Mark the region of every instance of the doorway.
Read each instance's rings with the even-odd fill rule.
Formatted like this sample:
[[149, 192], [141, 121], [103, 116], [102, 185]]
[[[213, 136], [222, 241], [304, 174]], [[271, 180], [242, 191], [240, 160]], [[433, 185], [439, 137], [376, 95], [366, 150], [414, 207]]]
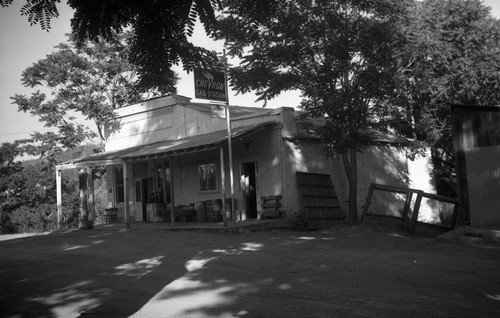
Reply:
[[135, 188], [136, 214], [136, 221], [147, 221], [147, 206], [148, 200], [147, 196], [148, 190], [148, 178], [135, 179]]
[[147, 221], [147, 210], [148, 196], [147, 198], [148, 190], [148, 179], [146, 178], [142, 178], [141, 181], [141, 191], [142, 213], [142, 217], [143, 221]]
[[256, 180], [256, 162], [247, 162], [240, 165], [240, 188], [242, 192], [243, 204], [244, 209], [246, 213], [246, 218], [257, 218], [257, 203]]

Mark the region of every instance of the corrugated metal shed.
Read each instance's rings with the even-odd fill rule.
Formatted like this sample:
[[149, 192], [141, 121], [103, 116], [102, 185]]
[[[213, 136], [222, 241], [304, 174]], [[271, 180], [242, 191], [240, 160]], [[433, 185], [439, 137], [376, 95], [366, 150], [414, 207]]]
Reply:
[[475, 226], [500, 225], [500, 107], [453, 105], [452, 109], [453, 113], [453, 126], [454, 148], [456, 160], [456, 169], [458, 180], [460, 204], [460, 222]]

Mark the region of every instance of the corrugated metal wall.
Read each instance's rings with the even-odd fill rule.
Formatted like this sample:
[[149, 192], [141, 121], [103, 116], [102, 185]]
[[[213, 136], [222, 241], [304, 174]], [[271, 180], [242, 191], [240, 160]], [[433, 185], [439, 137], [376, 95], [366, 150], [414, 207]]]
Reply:
[[453, 106], [453, 125], [454, 143], [460, 194], [460, 203], [463, 223], [469, 223], [474, 226], [500, 225], [500, 107], [468, 106]]

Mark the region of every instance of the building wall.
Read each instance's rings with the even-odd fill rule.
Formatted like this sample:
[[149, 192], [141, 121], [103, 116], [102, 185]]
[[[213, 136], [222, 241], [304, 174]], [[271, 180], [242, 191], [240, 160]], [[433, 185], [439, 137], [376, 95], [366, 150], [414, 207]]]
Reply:
[[233, 144], [234, 177], [236, 186], [235, 191], [239, 204], [236, 205], [237, 209], [242, 209], [243, 195], [240, 185], [241, 167], [242, 163], [255, 162], [256, 166], [256, 185], [257, 205], [258, 211], [261, 211], [261, 203], [260, 199], [262, 196], [277, 195], [282, 195], [280, 167], [279, 144], [279, 131], [276, 125], [261, 132], [253, 134], [242, 140], [235, 140]]
[[[290, 108], [280, 108], [257, 114], [234, 119], [233, 127], [245, 126], [270, 121], [280, 123], [264, 130], [239, 138], [233, 139], [233, 177], [236, 205], [234, 210], [243, 210], [243, 197], [240, 186], [241, 164], [255, 161], [257, 178], [257, 206], [260, 211], [260, 197], [270, 195], [283, 195], [282, 206], [288, 216], [300, 213], [300, 208], [296, 177], [296, 171], [330, 174], [342, 209], [347, 213], [348, 191], [348, 184], [341, 156], [325, 157], [320, 143], [303, 140], [299, 144], [290, 141], [297, 133], [294, 116], [294, 110]], [[192, 107], [188, 105], [189, 99], [177, 96], [170, 96], [117, 110], [122, 120], [121, 128], [109, 134], [106, 150], [118, 149], [170, 139], [181, 138], [226, 129], [226, 120], [221, 118], [213, 118], [210, 113], [209, 105], [196, 104]], [[217, 149], [176, 156], [172, 157], [172, 186], [174, 190], [174, 204], [177, 205], [222, 198], [220, 166], [220, 151]], [[404, 154], [393, 148], [374, 148], [366, 149], [358, 154], [358, 210], [360, 214], [362, 210], [370, 184], [375, 183], [406, 187], [410, 185], [408, 162]], [[216, 191], [202, 192], [198, 191], [198, 164], [215, 162], [218, 172], [218, 187]], [[129, 168], [130, 220], [142, 221], [142, 207], [135, 198], [134, 182], [136, 178], [131, 162]], [[230, 181], [228, 145], [224, 146], [225, 187], [229, 198]], [[109, 195], [111, 202], [115, 202], [113, 173], [108, 173]], [[392, 207], [389, 198], [380, 197], [377, 202], [382, 204], [381, 208], [398, 210], [396, 206]], [[119, 219], [124, 221], [123, 203], [113, 203], [120, 210]], [[147, 160], [149, 172], [152, 168], [154, 162], [158, 160], [168, 161], [168, 158]]]
[[467, 167], [467, 177], [469, 200], [471, 211], [471, 225], [477, 226], [500, 225], [500, 165], [499, 161], [500, 155], [500, 146], [491, 146], [489, 147], [481, 147], [466, 149], [465, 156]]
[[[341, 155], [337, 155], [328, 158], [323, 154], [321, 143], [302, 141], [300, 145], [286, 140], [284, 157], [285, 167], [284, 178], [286, 197], [286, 209], [289, 216], [299, 212], [299, 198], [295, 173], [299, 171], [304, 172], [330, 174], [342, 210], [347, 214], [348, 208], [348, 183]], [[368, 192], [371, 182], [376, 183], [395, 186], [408, 187], [409, 180], [406, 156], [393, 147], [373, 147], [365, 149], [357, 154], [358, 166], [358, 195], [357, 199], [358, 213], [360, 217]], [[381, 202], [387, 201], [380, 198], [375, 200]]]
[[[313, 142], [303, 142], [299, 145], [279, 139], [280, 130], [276, 125], [275, 128], [266, 130], [233, 142], [233, 159], [235, 211], [245, 210], [242, 204], [243, 198], [239, 182], [241, 164], [247, 162], [255, 162], [257, 167], [257, 205], [260, 212], [260, 197], [270, 195], [283, 195], [283, 209], [288, 217], [300, 213], [300, 205], [295, 173], [298, 171], [305, 172], [330, 174], [340, 203], [344, 212], [348, 212], [348, 184], [340, 154], [329, 159], [323, 155], [321, 145]], [[177, 205], [222, 198], [219, 149], [172, 157], [172, 178], [174, 190], [174, 204]], [[404, 187], [408, 187], [409, 183], [406, 157], [394, 148], [374, 148], [358, 153], [358, 210], [361, 215], [370, 184], [376, 183]], [[198, 164], [216, 163], [218, 179], [218, 187], [216, 191], [202, 192], [198, 191]], [[131, 222], [142, 220], [142, 206], [136, 202], [134, 186], [134, 169], [129, 168], [129, 181], [130, 217]], [[373, 208], [380, 209], [393, 210], [396, 216], [400, 207], [393, 203], [393, 198], [388, 198], [386, 194], [376, 194]], [[226, 198], [230, 198], [229, 161], [227, 147], [224, 147], [224, 158], [227, 194]], [[108, 167], [109, 200], [114, 202], [115, 198], [114, 175], [112, 167]], [[123, 203], [114, 203], [119, 209], [119, 220], [124, 221]], [[283, 156], [279, 154], [280, 142], [284, 143]], [[152, 169], [155, 160], [148, 160], [148, 170]]]
[[461, 213], [464, 219], [459, 221], [476, 226], [500, 225], [500, 210], [499, 206], [500, 190], [500, 130], [498, 126], [500, 119], [500, 107], [476, 106], [457, 106], [452, 106], [453, 118], [454, 151], [456, 159]]
[[[233, 140], [233, 177], [235, 204], [235, 210], [244, 210], [242, 190], [240, 186], [241, 164], [249, 162], [256, 162], [257, 207], [260, 212], [260, 197], [268, 195], [282, 195], [279, 150], [279, 132], [277, 127], [252, 134], [245, 139], [240, 138]], [[212, 150], [173, 157], [174, 200], [175, 204], [185, 204], [214, 199], [219, 199], [223, 196], [221, 184], [220, 163], [220, 150]], [[216, 164], [218, 177], [218, 190], [209, 192], [200, 192], [198, 186], [198, 165], [212, 162]], [[224, 153], [224, 167], [226, 198], [230, 199], [230, 177], [228, 148], [226, 144], [223, 149]]]
[[[166, 139], [177, 139], [200, 134], [204, 134], [224, 129], [226, 126], [225, 119], [212, 117], [210, 113], [210, 105], [197, 104], [197, 110], [189, 107], [189, 99], [178, 96], [169, 96], [125, 107], [115, 110], [115, 114], [119, 120], [106, 130], [106, 151], [112, 151], [162, 141]], [[200, 111], [199, 108], [207, 107], [207, 111]]]
[[287, 140], [283, 140], [283, 162], [284, 164], [283, 175], [285, 191], [285, 197], [284, 208], [288, 216], [296, 215], [300, 213], [300, 205], [296, 177], [296, 172], [304, 172], [330, 174], [340, 203], [342, 204], [346, 197], [342, 185], [344, 179], [336, 164], [334, 159], [324, 157], [321, 151], [321, 145], [317, 143], [303, 141], [296, 143]]
[[[172, 157], [173, 175], [174, 201], [174, 205], [194, 203], [200, 201], [205, 201], [211, 199], [217, 199], [221, 198], [220, 159], [219, 151], [216, 150], [200, 152]], [[212, 191], [200, 192], [198, 182], [198, 164], [215, 163], [217, 171], [217, 190]]]

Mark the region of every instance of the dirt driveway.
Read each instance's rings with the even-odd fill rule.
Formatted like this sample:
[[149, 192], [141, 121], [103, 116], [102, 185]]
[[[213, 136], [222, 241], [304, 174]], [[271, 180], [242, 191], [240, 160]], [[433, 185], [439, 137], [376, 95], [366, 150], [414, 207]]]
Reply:
[[500, 313], [500, 246], [471, 246], [426, 239], [393, 236], [372, 231], [346, 229], [335, 231], [314, 232], [274, 231], [228, 234], [193, 231], [173, 231], [161, 229], [133, 228], [125, 231], [120, 225], [94, 229], [0, 241], [0, 317], [256, 317], [498, 317]]

